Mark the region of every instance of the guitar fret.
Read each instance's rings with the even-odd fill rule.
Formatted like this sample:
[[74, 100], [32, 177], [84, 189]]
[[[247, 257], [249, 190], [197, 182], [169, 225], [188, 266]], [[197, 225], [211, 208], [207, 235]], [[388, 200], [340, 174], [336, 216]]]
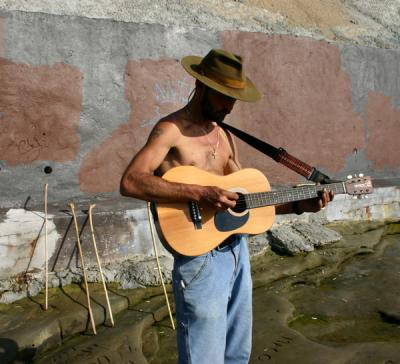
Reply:
[[330, 190], [335, 193], [339, 194], [341, 193], [345, 193], [345, 185], [341, 182], [327, 185], [316, 185], [304, 186], [295, 188], [288, 190], [280, 190], [265, 192], [260, 192], [252, 193], [244, 195], [247, 208], [255, 208], [265, 206], [297, 201], [314, 198], [318, 196], [318, 192], [324, 189]]

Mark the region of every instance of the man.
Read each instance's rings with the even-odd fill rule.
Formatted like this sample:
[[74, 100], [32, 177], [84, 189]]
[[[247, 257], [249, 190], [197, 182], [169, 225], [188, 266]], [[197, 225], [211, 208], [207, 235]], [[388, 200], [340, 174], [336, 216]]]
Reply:
[[[216, 124], [231, 112], [236, 100], [251, 102], [258, 101], [260, 95], [253, 83], [245, 76], [241, 57], [223, 50], [213, 49], [204, 57], [189, 56], [182, 59], [182, 64], [186, 71], [197, 79], [193, 96], [186, 106], [160, 120], [153, 129], [146, 144], [131, 161], [121, 180], [121, 194], [149, 201], [162, 202], [177, 202], [196, 201], [221, 210], [234, 207], [239, 194], [213, 186], [205, 186], [169, 182], [159, 177], [174, 166], [191, 165], [219, 175], [227, 175], [241, 168], [235, 143], [231, 135]], [[252, 286], [249, 259], [246, 240], [241, 234], [231, 237], [211, 252], [197, 257], [174, 255], [173, 283], [178, 327], [177, 337], [179, 357], [179, 363], [209, 364], [236, 363], [248, 363], [251, 350], [252, 302]], [[287, 213], [316, 212], [325, 206], [334, 196], [324, 191], [318, 198], [300, 202], [296, 204], [289, 203], [275, 207], [277, 213]]]

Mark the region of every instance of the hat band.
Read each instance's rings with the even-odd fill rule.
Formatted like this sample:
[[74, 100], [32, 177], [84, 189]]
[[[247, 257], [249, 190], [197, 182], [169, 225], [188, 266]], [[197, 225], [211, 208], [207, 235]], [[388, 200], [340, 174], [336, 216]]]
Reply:
[[205, 69], [200, 70], [202, 71], [201, 73], [207, 77], [218, 83], [222, 83], [223, 85], [231, 88], [240, 89], [245, 89], [247, 83], [243, 81], [224, 77], [217, 73], [209, 69], [203, 70]]

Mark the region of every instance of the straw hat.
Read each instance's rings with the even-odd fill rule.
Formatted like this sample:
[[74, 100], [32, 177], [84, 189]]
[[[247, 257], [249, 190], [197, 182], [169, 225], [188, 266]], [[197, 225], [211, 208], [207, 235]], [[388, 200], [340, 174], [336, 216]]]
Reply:
[[236, 99], [249, 102], [254, 102], [260, 99], [261, 95], [250, 79], [245, 76], [243, 66], [243, 62], [241, 57], [221, 49], [212, 49], [204, 58], [197, 56], [186, 56], [181, 61], [184, 68], [188, 73], [209, 87], [221, 93]]

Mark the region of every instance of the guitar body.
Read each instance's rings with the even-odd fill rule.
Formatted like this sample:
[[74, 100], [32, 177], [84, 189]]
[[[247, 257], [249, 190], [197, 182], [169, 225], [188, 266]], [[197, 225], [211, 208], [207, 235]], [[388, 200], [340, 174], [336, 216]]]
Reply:
[[[233, 234], [241, 233], [252, 234], [262, 233], [271, 227], [275, 218], [275, 206], [267, 206], [236, 212], [229, 209], [225, 211], [218, 211], [206, 205], [197, 204], [201, 218], [201, 223], [195, 224], [191, 215], [189, 203], [157, 203], [156, 207], [159, 231], [162, 235], [162, 240], [167, 249], [188, 256], [197, 256], [205, 253], [216, 247]], [[244, 194], [248, 193], [270, 191], [270, 186], [266, 177], [256, 169], [243, 169], [230, 175], [222, 176], [213, 174], [192, 166], [181, 166], [168, 170], [163, 178], [171, 182], [202, 185], [207, 186], [217, 186], [224, 189]]]

